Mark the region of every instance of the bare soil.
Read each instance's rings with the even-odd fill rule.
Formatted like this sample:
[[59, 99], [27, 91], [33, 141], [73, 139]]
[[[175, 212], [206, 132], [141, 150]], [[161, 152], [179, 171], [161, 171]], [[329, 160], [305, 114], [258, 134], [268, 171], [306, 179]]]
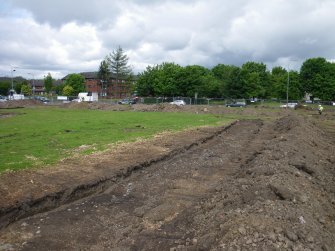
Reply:
[[[164, 133], [150, 140], [120, 145], [106, 151], [81, 158], [74, 157], [52, 167], [0, 174], [0, 250], [265, 250], [335, 250], [335, 144], [334, 129], [335, 114], [327, 113], [318, 117], [314, 111], [292, 111], [252, 109], [228, 109], [209, 107], [162, 107], [168, 111], [178, 110], [190, 112], [237, 113], [250, 114], [267, 119], [239, 120], [226, 127], [202, 128], [176, 133]], [[142, 106], [141, 111], [159, 108]]]
[[43, 103], [39, 101], [35, 100], [9, 100], [11, 101], [1, 102], [0, 103], [0, 109], [10, 109], [21, 108], [35, 106], [39, 106], [43, 105]]

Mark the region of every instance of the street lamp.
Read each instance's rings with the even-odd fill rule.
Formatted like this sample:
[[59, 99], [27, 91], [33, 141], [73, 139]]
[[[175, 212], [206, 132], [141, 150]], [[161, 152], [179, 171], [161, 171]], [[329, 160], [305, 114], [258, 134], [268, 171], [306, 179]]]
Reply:
[[32, 87], [33, 92], [33, 96], [35, 96], [35, 88], [34, 75], [33, 73], [29, 73], [27, 74], [32, 75], [33, 79], [33, 89]]
[[289, 60], [288, 65], [288, 74], [287, 81], [286, 100], [286, 108], [288, 108], [289, 95], [289, 91], [290, 75], [290, 62], [295, 62], [298, 60]]
[[14, 92], [13, 79], [13, 72], [16, 71], [12, 65], [11, 67], [11, 86], [10, 95], [12, 98], [13, 99]]
[[288, 74], [287, 83], [286, 98], [286, 102], [287, 100], [286, 104], [286, 108], [288, 108], [288, 102], [289, 92], [289, 88], [290, 74], [290, 69], [288, 64]]

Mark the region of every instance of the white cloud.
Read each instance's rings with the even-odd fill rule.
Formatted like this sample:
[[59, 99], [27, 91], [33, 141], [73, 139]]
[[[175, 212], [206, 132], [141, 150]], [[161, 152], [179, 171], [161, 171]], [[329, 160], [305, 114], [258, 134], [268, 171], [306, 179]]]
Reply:
[[4, 74], [9, 71], [11, 65], [19, 65], [36, 71], [41, 75], [49, 71], [59, 75], [64, 75], [70, 72], [91, 71], [97, 70], [100, 62], [107, 54], [120, 45], [126, 51], [135, 70], [140, 72], [148, 65], [158, 64], [168, 60], [182, 65], [199, 64], [208, 67], [221, 63], [239, 65], [247, 61], [261, 61], [271, 66], [278, 64], [285, 66], [289, 60], [294, 59], [301, 64], [307, 58], [320, 56], [330, 59], [335, 58], [335, 35], [331, 33], [335, 19], [335, 2], [331, 0], [298, 0], [294, 1], [280, 0], [238, 0], [234, 1], [222, 0], [176, 0], [172, 1], [138, 0], [130, 0], [118, 1], [102, 0], [95, 2], [84, 0], [69, 1], [65, 0], [51, 1], [29, 0], [4, 0], [0, 5], [0, 73]]

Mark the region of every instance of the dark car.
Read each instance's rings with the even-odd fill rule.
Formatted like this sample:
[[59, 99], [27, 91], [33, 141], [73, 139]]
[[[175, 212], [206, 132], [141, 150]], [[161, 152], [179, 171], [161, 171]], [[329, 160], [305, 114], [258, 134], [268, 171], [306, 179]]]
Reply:
[[136, 100], [128, 98], [124, 99], [118, 101], [118, 104], [122, 104], [127, 105], [136, 104]]
[[246, 106], [246, 102], [242, 101], [239, 101], [235, 102], [226, 104], [226, 107], [245, 107]]
[[35, 96], [33, 99], [40, 101], [44, 103], [48, 103], [51, 101], [47, 98], [42, 96]]
[[4, 102], [8, 100], [7, 99], [5, 96], [1, 96], [0, 94], [0, 102]]

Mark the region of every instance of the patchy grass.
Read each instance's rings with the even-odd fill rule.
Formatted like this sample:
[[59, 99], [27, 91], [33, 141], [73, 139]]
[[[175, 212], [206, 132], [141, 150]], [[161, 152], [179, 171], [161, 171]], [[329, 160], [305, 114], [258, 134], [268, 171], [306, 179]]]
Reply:
[[[57, 162], [62, 158], [70, 156], [75, 152], [79, 152], [82, 154], [88, 154], [98, 150], [102, 150], [106, 148], [108, 144], [119, 142], [128, 142], [133, 141], [139, 138], [147, 138], [165, 130], [175, 131], [197, 126], [212, 125], [216, 125], [231, 122], [234, 118], [228, 118], [206, 114], [172, 113], [146, 112], [121, 112], [94, 110], [66, 109], [50, 107], [44, 107], [40, 108], [30, 108], [11, 110], [0, 110], [0, 172], [7, 170], [15, 170], [33, 167], [39, 167]], [[10, 113], [10, 116], [3, 116]]]

